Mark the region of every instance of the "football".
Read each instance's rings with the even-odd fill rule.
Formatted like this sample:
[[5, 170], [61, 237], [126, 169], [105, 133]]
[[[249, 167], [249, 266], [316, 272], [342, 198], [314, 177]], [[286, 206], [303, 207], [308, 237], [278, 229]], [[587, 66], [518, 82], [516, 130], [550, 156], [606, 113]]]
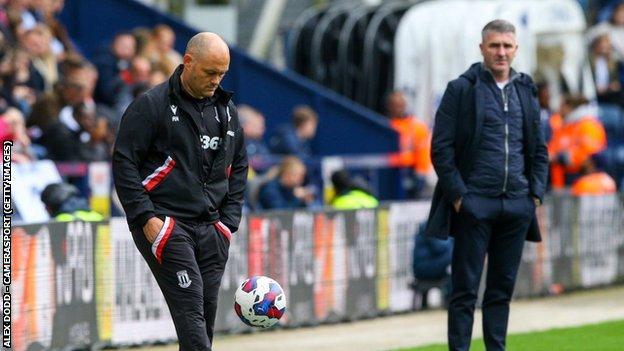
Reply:
[[244, 280], [235, 293], [234, 309], [239, 318], [246, 324], [253, 327], [268, 328], [276, 324], [286, 311], [286, 298], [283, 290], [279, 284], [274, 280], [265, 276], [254, 276]]

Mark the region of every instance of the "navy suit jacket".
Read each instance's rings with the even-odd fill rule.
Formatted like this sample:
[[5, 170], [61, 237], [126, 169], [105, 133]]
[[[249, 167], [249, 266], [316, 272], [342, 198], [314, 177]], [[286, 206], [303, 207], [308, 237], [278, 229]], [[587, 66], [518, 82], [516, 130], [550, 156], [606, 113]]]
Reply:
[[[438, 177], [438, 182], [435, 188], [425, 235], [445, 239], [455, 230], [456, 216], [452, 203], [467, 193], [465, 181], [471, 172], [481, 138], [484, 118], [484, 101], [479, 84], [487, 84], [480, 80], [481, 63], [475, 63], [462, 75], [448, 84], [435, 117], [431, 151], [431, 158]], [[520, 73], [521, 77], [513, 81], [519, 97], [523, 113], [523, 136], [525, 167], [525, 174], [529, 182], [529, 191], [531, 195], [542, 200], [546, 189], [548, 170], [548, 155], [540, 122], [539, 107], [536, 94], [537, 90], [532, 80], [528, 75]], [[535, 215], [526, 236], [529, 241], [541, 241], [541, 236]]]

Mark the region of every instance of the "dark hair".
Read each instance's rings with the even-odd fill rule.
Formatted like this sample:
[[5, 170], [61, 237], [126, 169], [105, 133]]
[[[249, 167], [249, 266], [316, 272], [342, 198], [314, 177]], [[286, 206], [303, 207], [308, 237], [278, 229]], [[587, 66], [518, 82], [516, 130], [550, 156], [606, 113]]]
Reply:
[[601, 41], [606, 39], [608, 40], [610, 39], [609, 34], [605, 33], [598, 35], [590, 41], [590, 48], [591, 50], [595, 50], [597, 45], [600, 44]]
[[331, 180], [337, 195], [349, 191], [353, 186], [351, 178], [349, 174], [346, 170], [339, 170], [334, 172], [331, 176]]
[[67, 76], [71, 72], [75, 70], [84, 69], [92, 67], [90, 63], [81, 57], [73, 55], [75, 56], [69, 56], [65, 59], [59, 63], [59, 71], [62, 76]]
[[618, 3], [614, 4], [609, 20], [610, 23], [614, 23], [615, 15], [619, 8], [624, 7], [624, 1], [619, 1]]
[[544, 89], [549, 87], [547, 82], [545, 81], [537, 81], [535, 84], [536, 88], [539, 90]]
[[565, 95], [563, 99], [564, 104], [569, 106], [573, 109], [574, 109], [582, 105], [588, 104], [589, 100], [582, 95], [581, 95], [575, 94], [577, 95]]
[[45, 205], [52, 216], [56, 216], [60, 211], [63, 204], [68, 200], [73, 197], [79, 197], [79, 190], [74, 186], [70, 184], [66, 183], [54, 183], [46, 186], [42, 192], [40, 196], [41, 200]]
[[336, 196], [342, 195], [352, 190], [359, 190], [364, 192], [370, 195], [373, 195], [368, 185], [364, 179], [358, 176], [353, 177], [347, 170], [344, 169], [333, 172], [331, 176], [331, 181], [334, 187]]
[[301, 105], [295, 107], [292, 114], [292, 122], [295, 128], [299, 128], [307, 122], [310, 121], [318, 121], [318, 116], [313, 109], [306, 105]]

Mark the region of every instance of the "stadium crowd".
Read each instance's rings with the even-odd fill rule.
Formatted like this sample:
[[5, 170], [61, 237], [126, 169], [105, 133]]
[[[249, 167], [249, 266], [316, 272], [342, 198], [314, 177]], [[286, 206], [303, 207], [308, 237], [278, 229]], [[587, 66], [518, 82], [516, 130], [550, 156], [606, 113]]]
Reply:
[[[78, 162], [109, 161], [117, 126], [125, 109], [135, 97], [167, 79], [182, 61], [182, 56], [174, 48], [175, 32], [167, 25], [158, 25], [153, 28], [139, 27], [130, 32], [120, 32], [90, 60], [82, 55], [57, 17], [63, 6], [63, 0], [0, 0], [0, 139], [14, 141], [13, 162], [20, 163], [43, 159]], [[552, 109], [548, 86], [539, 83], [539, 90], [543, 127], [549, 143], [551, 166], [551, 188], [557, 190], [571, 187], [576, 194], [613, 192], [624, 187], [623, 179], [613, 179], [623, 175], [604, 172], [610, 156], [604, 152], [611, 143], [624, 145], [624, 19], [624, 1], [608, 6], [607, 20], [594, 25], [587, 31], [588, 56], [597, 92], [596, 101], [575, 95], [565, 95], [560, 106]], [[311, 145], [320, 118], [309, 106], [298, 106], [292, 112], [292, 123], [266, 135], [265, 116], [251, 106], [238, 106], [244, 128], [251, 167], [248, 200], [250, 210], [317, 206], [322, 204], [318, 185], [314, 180], [319, 171]], [[425, 179], [432, 171], [429, 156], [430, 131], [427, 125], [405, 111], [404, 99], [399, 92], [388, 92], [386, 103], [389, 122], [401, 137], [396, 161], [403, 169], [404, 186], [412, 198], [423, 195]]]

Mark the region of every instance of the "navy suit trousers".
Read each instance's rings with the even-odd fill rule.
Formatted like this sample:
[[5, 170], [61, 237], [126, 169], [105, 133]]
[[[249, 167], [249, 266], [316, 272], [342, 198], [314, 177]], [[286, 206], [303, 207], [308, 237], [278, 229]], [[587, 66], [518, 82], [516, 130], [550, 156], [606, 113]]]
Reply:
[[535, 212], [535, 205], [530, 195], [517, 198], [495, 198], [485, 197], [474, 194], [468, 194], [463, 198], [458, 217], [457, 232], [453, 233], [455, 240], [452, 262], [452, 288], [448, 316], [448, 335], [449, 351], [469, 351], [472, 332], [474, 311], [486, 254], [488, 258], [486, 286], [482, 307], [483, 319], [483, 334], [487, 351], [496, 351], [505, 350], [505, 345], [510, 303], [528, 229]]

